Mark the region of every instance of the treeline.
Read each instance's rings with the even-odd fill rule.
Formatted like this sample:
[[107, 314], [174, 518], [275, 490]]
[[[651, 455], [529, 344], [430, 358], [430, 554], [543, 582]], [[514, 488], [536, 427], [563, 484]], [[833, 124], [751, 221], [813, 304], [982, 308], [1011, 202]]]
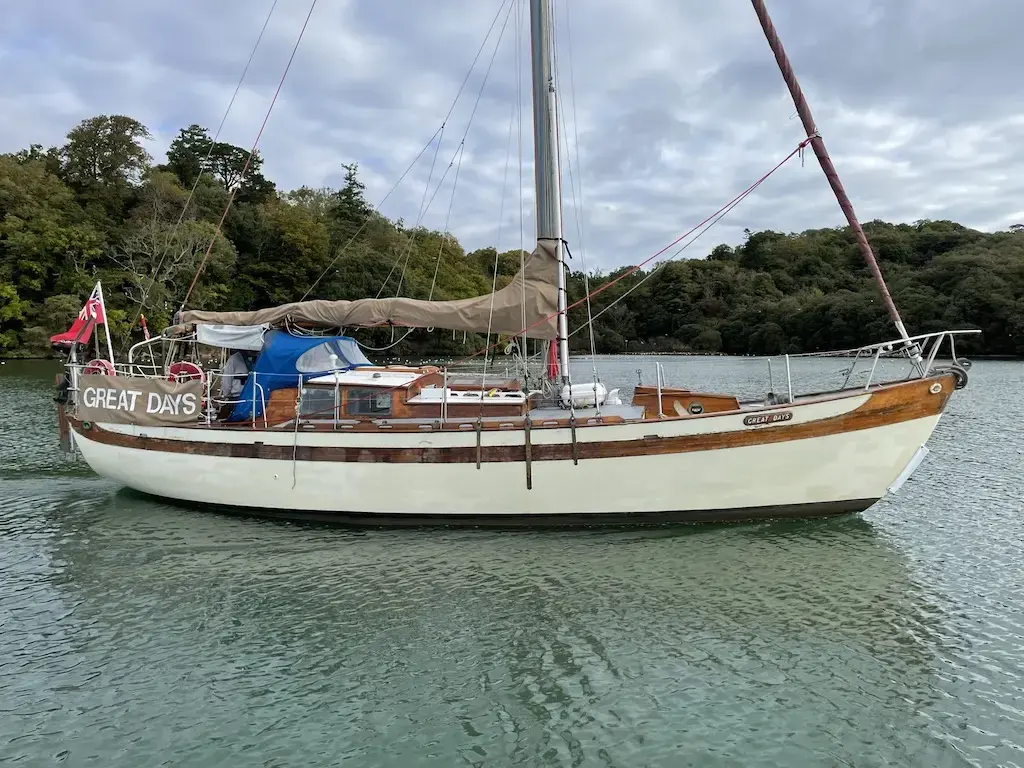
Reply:
[[[468, 253], [449, 235], [387, 219], [371, 210], [354, 165], [346, 167], [344, 187], [281, 191], [262, 174], [262, 158], [236, 146], [216, 141], [198, 124], [181, 130], [162, 165], [154, 165], [142, 142], [150, 136], [145, 126], [130, 117], [104, 115], [85, 120], [69, 132], [63, 147], [35, 146], [0, 157], [0, 356], [49, 356], [49, 335], [67, 329], [97, 280], [102, 278], [112, 335], [120, 348], [141, 337], [140, 312], [156, 332], [168, 325], [205, 259], [188, 306], [216, 309], [250, 309], [307, 298], [349, 299], [397, 295], [441, 300], [489, 293], [496, 269], [499, 288], [519, 269], [519, 252], [483, 249]], [[893, 337], [893, 330], [849, 231], [825, 228], [789, 235], [769, 231], [750, 233], [740, 247], [717, 246], [707, 258], [672, 262], [653, 273], [632, 273], [595, 297], [591, 304], [597, 352], [683, 351], [764, 354], [843, 348]], [[972, 354], [1024, 356], [1024, 225], [988, 235], [945, 220], [896, 225], [872, 221], [866, 228], [907, 326], [916, 334], [951, 327], [979, 327], [984, 333], [966, 348]], [[483, 338], [419, 329], [389, 351], [395, 355], [454, 355], [478, 348]], [[388, 347], [405, 333], [377, 329], [358, 333], [369, 346]], [[584, 297], [584, 275], [570, 274], [570, 301]], [[589, 279], [592, 291], [625, 273], [628, 267]], [[571, 310], [570, 330], [586, 325], [586, 306]], [[570, 339], [574, 350], [590, 349], [585, 326]], [[234, 200], [219, 235], [216, 228], [232, 193]]]

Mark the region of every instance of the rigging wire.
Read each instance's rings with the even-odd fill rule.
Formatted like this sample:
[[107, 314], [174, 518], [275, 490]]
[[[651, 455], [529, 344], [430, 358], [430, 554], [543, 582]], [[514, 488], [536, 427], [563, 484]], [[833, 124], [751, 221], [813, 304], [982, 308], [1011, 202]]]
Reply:
[[[587, 316], [586, 326], [590, 328], [590, 350], [592, 373], [596, 384], [598, 377], [596, 355], [596, 344], [594, 331], [592, 306], [590, 298], [590, 282], [586, 259], [586, 250], [584, 234], [583, 192], [582, 169], [579, 150], [578, 119], [576, 107], [576, 97], [572, 48], [571, 29], [570, 0], [565, 0], [566, 21], [565, 25], [570, 84], [569, 89], [573, 128], [573, 148], [575, 152], [575, 162], [576, 172], [574, 177], [572, 154], [570, 150], [568, 130], [564, 131], [566, 147], [567, 164], [581, 254], [581, 270], [583, 274]], [[556, 81], [558, 76], [558, 67], [557, 46], [555, 46], [555, 59]], [[564, 110], [559, 109], [559, 116], [565, 126]], [[553, 25], [553, 31], [557, 35], [557, 26]], [[556, 89], [556, 95], [560, 96], [560, 89]]]
[[[376, 213], [397, 189], [405, 178], [438, 136], [443, 129], [443, 124], [434, 133], [384, 196], [376, 205], [371, 208], [371, 214]], [[368, 216], [340, 250], [337, 253], [331, 262], [313, 282], [300, 299], [300, 301], [304, 301], [318, 284], [329, 272], [334, 265], [347, 249], [358, 237], [370, 222], [372, 216]]]
[[[452, 166], [451, 160], [428, 202], [427, 195], [434, 166], [443, 138], [444, 125], [442, 124], [438, 141], [428, 178], [424, 188], [424, 192], [419, 211], [411, 229], [415, 230], [420, 227], [423, 219], [436, 194]], [[406, 235], [405, 244], [396, 258], [388, 274], [374, 297], [378, 299], [383, 293], [399, 264], [403, 265], [395, 295], [398, 296], [405, 274], [414, 241], [414, 235]]]
[[[525, 245], [525, 195], [523, 175], [523, 109], [522, 100], [523, 96], [522, 77], [522, 32], [523, 22], [526, 16], [522, 11], [522, 1], [516, 3], [516, 39], [515, 54], [517, 107], [518, 115], [517, 137], [519, 180], [519, 247], [521, 298], [520, 304], [523, 328], [527, 325], [525, 267], [526, 258]], [[528, 340], [524, 334], [520, 339], [524, 361], [524, 373], [528, 378]]]
[[[466, 141], [492, 69], [513, 9], [516, 3], [512, 0], [508, 5], [508, 9], [485, 73], [461, 140], [452, 158], [425, 206], [421, 205], [421, 211], [414, 226], [418, 227], [423, 217], [430, 208], [452, 167], [456, 169], [444, 230], [435, 263], [433, 276], [428, 296], [428, 302], [432, 298], [447, 237]], [[404, 262], [396, 290], [395, 297], [399, 295], [406, 271], [412, 256], [412, 247], [414, 240], [410, 237], [377, 295], [378, 299], [398, 264]], [[356, 340], [361, 347], [370, 351], [385, 351], [396, 346], [407, 338], [416, 328], [411, 328], [402, 337], [382, 348], [376, 348], [365, 345]], [[486, 37], [473, 63], [474, 67], [487, 41]], [[488, 39], [494, 26], [493, 22], [487, 36]], [[468, 80], [469, 73], [463, 81], [463, 87]], [[503, 2], [499, 12], [505, 8], [506, 2]], [[454, 108], [454, 104], [449, 111], [449, 116]]]
[[[460, 146], [453, 185], [439, 247], [427, 300], [431, 301], [435, 288], [444, 248], [449, 237], [449, 229], [451, 214], [453, 209], [455, 196], [464, 153], [464, 141]], [[400, 281], [399, 288], [402, 286]]]
[[264, 22], [216, 131], [211, 141], [206, 155], [201, 163], [199, 172], [188, 194], [182, 210], [165, 243], [156, 267], [152, 273], [149, 285], [141, 296], [138, 313], [127, 327], [122, 341], [123, 345], [130, 341], [131, 330], [142, 314], [149, 294], [154, 286], [160, 270], [170, 249], [170, 245], [182, 223], [210, 158], [237, 97], [276, 8], [279, 0], [273, 0]]
[[[453, 112], [459, 97], [464, 89], [489, 38], [506, 4], [514, 4], [516, 0], [502, 0], [498, 10], [493, 19], [487, 33], [476, 54], [453, 102], [445, 118], [446, 123]], [[506, 12], [506, 20], [505, 24], [507, 24], [508, 14]], [[502, 34], [506, 27], [502, 26]]]
[[[407, 339], [417, 328], [415, 327], [411, 327], [399, 338], [382, 347], [375, 347], [365, 344], [354, 339], [360, 348], [373, 352], [385, 352], [397, 346]], [[392, 330], [394, 330], [394, 326], [392, 326]]]
[[[621, 295], [593, 316], [587, 323], [591, 324], [599, 317], [606, 313], [623, 300], [665, 266], [675, 260], [681, 253], [692, 245], [708, 231], [716, 225], [754, 190], [750, 189], [748, 193], [734, 200], [699, 231], [695, 233], [691, 239], [682, 245], [670, 256], [657, 264], [654, 268]], [[570, 338], [588, 325], [584, 323], [569, 333]]]
[[[493, 266], [487, 333], [485, 337], [485, 344], [489, 343], [493, 323], [494, 299], [497, 288], [497, 282], [501, 237], [504, 221], [504, 212], [508, 181], [508, 173], [512, 150], [513, 128], [515, 124], [516, 114], [521, 106], [517, 103], [511, 107], [506, 146], [506, 154], [499, 210], [499, 223], [495, 243], [495, 254]], [[483, 374], [480, 385], [480, 417], [482, 420], [484, 405], [483, 397], [486, 386], [486, 378], [488, 362], [488, 356], [484, 355]]]
[[[437, 145], [434, 151], [426, 183], [425, 184], [419, 210], [415, 221], [414, 228], [418, 227], [425, 213], [425, 207], [430, 186], [440, 148], [443, 142], [444, 131], [446, 126], [446, 120], [441, 125]], [[376, 294], [375, 298], [380, 298], [398, 264], [400, 259], [396, 259], [395, 263]]]
[[[571, 158], [568, 149], [568, 138], [565, 130], [558, 130], [558, 123], [562, 113], [560, 108], [561, 98], [558, 71], [557, 21], [554, 2], [548, 6], [551, 37], [552, 70], [551, 75], [554, 87], [555, 113], [552, 117], [555, 122], [555, 154], [556, 172], [561, 180], [561, 141], [564, 133], [566, 148], [566, 160], [569, 170], [571, 192], [578, 225], [579, 213], [575, 196], [575, 189], [572, 183]], [[565, 370], [561, 371], [562, 380], [567, 386], [570, 423], [573, 427], [573, 440], [575, 452], [575, 403], [568, 346], [568, 335], [565, 336], [566, 356], [564, 362]], [[563, 201], [564, 196], [560, 194], [557, 202], [559, 209], [559, 218], [562, 230], [558, 235], [562, 240], [563, 254], [569, 255], [567, 242], [565, 236]], [[561, 271], [562, 291], [566, 304], [568, 304], [569, 273], [564, 257], [558, 266]], [[568, 305], [563, 312], [566, 325], [568, 321]], [[559, 335], [561, 332], [561, 325], [559, 325]]]
[[311, 17], [317, 4], [318, 0], [312, 0], [307, 14], [290, 55], [256, 138], [241, 171], [239, 181], [232, 189], [229, 198], [211, 241], [181, 304], [179, 311], [183, 310], [210, 256], [238, 190], [241, 186], [273, 109], [277, 101], [309, 23]]
[[[812, 142], [809, 136], [771, 169], [738, 195], [679, 237], [650, 256], [589, 293], [590, 298], [598, 295], [656, 259], [691, 236], [712, 220], [735, 207], [738, 203], [747, 197], [790, 160], [801, 153]], [[557, 312], [541, 318], [518, 332], [522, 334], [557, 317]], [[483, 348], [463, 359], [460, 364], [490, 350], [493, 347]], [[587, 297], [583, 297], [567, 307], [566, 312], [583, 303]], [[670, 259], [679, 254], [678, 250]]]
[[[512, 0], [497, 40], [475, 102], [468, 121], [466, 129], [459, 146], [458, 163], [456, 169], [450, 201], [443, 231], [442, 240], [435, 266], [433, 278], [428, 296], [428, 300], [432, 299], [442, 255], [449, 233], [449, 225], [465, 147], [465, 143], [473, 120], [478, 109], [481, 99], [503, 39], [510, 18], [516, 4], [514, 0]], [[502, 209], [503, 209], [504, 190], [503, 188]]]
[[[441, 143], [439, 135], [443, 135], [444, 128], [450, 118], [475, 67], [506, 5], [515, 0], [502, 0], [488, 30], [475, 55], [442, 123], [421, 150], [384, 197], [370, 211], [376, 214], [391, 196], [437, 137], [438, 145], [435, 151], [435, 159]], [[338, 251], [332, 260], [301, 297], [300, 301], [304, 301], [321, 281], [329, 273], [340, 258], [355, 241], [369, 223], [370, 216], [365, 221]], [[401, 253], [377, 295], [379, 297], [402, 257]], [[429, 178], [426, 186], [429, 188]]]
[[[452, 191], [452, 199], [454, 199], [458, 177], [466, 140], [470, 131], [502, 40], [514, 5], [513, 0], [506, 15], [482, 81], [460, 142], [445, 172], [431, 196], [426, 208], [422, 211], [416, 226], [420, 224], [422, 218], [430, 208], [448, 173], [458, 160], [458, 166]], [[401, 276], [396, 290], [395, 297], [399, 295], [406, 271], [412, 256], [412, 249], [413, 239], [409, 238], [405, 253], [405, 259]], [[438, 259], [442, 256], [439, 251]], [[430, 288], [432, 294], [434, 286]]]

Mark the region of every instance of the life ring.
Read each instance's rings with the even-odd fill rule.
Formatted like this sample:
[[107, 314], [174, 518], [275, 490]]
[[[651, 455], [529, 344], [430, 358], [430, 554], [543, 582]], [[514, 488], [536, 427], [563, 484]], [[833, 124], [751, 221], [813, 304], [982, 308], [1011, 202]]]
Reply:
[[203, 393], [200, 398], [200, 411], [205, 414], [208, 410], [209, 406], [206, 396], [206, 375], [202, 368], [198, 365], [189, 361], [179, 361], [171, 364], [168, 368], [168, 380], [177, 383], [183, 383], [193, 381], [199, 381], [203, 389]]
[[173, 382], [180, 383], [197, 380], [204, 384], [206, 380], [205, 373], [201, 367], [196, 364], [189, 361], [178, 361], [170, 365], [168, 369], [168, 380]]
[[109, 360], [103, 359], [93, 359], [84, 366], [83, 374], [92, 375], [107, 375], [111, 376], [115, 375], [115, 370], [113, 365]]

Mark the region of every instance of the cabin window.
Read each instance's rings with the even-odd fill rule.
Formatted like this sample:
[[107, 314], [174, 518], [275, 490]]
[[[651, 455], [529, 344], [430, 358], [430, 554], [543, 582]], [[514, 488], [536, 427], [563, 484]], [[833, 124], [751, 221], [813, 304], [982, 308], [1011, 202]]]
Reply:
[[348, 363], [344, 357], [340, 355], [340, 350], [333, 346], [328, 342], [311, 348], [298, 357], [295, 365], [297, 370], [302, 373], [309, 373], [345, 369], [349, 367]]
[[299, 415], [304, 418], [331, 420], [334, 419], [336, 403], [335, 398], [335, 389], [331, 387], [305, 387], [302, 392]]
[[362, 389], [351, 389], [347, 390], [346, 411], [349, 415], [364, 416], [386, 416], [390, 414], [391, 408], [391, 392], [387, 390], [364, 388]]
[[323, 372], [333, 370], [344, 370], [354, 366], [365, 365], [370, 365], [370, 361], [362, 354], [355, 342], [350, 339], [332, 339], [307, 350], [295, 360], [296, 370], [303, 373]]

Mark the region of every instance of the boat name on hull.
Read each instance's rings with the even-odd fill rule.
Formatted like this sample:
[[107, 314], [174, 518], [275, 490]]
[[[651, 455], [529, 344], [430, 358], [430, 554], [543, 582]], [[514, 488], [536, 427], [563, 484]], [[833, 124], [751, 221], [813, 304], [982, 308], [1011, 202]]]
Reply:
[[792, 420], [793, 414], [790, 410], [770, 413], [756, 414], [745, 417], [743, 423], [747, 426], [760, 426], [785, 422]]

